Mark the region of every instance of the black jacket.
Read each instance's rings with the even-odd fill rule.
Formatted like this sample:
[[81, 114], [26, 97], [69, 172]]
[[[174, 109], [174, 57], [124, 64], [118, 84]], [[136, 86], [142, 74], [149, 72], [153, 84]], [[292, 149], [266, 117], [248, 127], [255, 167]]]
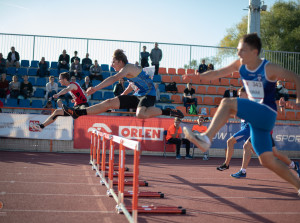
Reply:
[[[230, 90], [226, 90], [224, 93], [223, 97], [225, 97], [229, 98], [230, 96]], [[237, 97], [237, 91], [235, 90], [233, 90], [233, 97]]]
[[[11, 53], [10, 51], [7, 57], [7, 59], [10, 63], [12, 59], [12, 57], [11, 59], [12, 55], [12, 51]], [[14, 61], [19, 61], [20, 59], [19, 54], [16, 50], [15, 52], [15, 53], [16, 60]]]

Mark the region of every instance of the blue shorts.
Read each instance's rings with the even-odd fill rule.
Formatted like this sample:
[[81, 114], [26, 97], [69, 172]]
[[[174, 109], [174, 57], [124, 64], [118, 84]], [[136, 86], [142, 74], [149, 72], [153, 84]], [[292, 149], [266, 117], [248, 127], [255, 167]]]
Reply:
[[242, 129], [233, 135], [233, 136], [237, 142], [245, 141], [244, 142], [250, 137], [250, 128], [248, 124], [247, 127]]
[[270, 135], [270, 133], [273, 128], [274, 127], [277, 115], [277, 112], [272, 109], [266, 105], [257, 103], [246, 99], [237, 98], [237, 116], [243, 119], [248, 122], [250, 126], [250, 130], [251, 142], [255, 152], [259, 156], [265, 152], [272, 152], [272, 141]]

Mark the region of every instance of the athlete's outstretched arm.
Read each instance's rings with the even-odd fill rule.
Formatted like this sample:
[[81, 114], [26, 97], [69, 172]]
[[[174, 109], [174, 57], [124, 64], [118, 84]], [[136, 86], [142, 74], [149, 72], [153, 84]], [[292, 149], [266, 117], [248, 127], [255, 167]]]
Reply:
[[69, 86], [63, 89], [58, 93], [53, 95], [54, 98], [58, 98], [58, 97], [67, 93], [72, 90], [76, 90], [77, 88], [78, 87], [74, 84], [70, 84]]

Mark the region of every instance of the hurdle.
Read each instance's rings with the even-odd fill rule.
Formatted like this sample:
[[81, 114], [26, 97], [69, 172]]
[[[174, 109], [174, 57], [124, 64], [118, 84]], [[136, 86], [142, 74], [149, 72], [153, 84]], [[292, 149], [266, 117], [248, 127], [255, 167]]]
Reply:
[[[152, 206], [138, 206], [138, 197], [158, 197], [163, 198], [164, 194], [160, 192], [139, 192], [139, 185], [148, 186], [148, 184], [143, 184], [139, 179], [140, 147], [140, 142], [113, 135], [106, 134], [96, 130], [93, 130], [91, 134], [91, 147], [90, 162], [93, 166], [92, 169], [96, 170], [100, 178], [100, 183], [108, 188], [107, 195], [113, 197], [117, 203], [116, 207], [116, 211], [125, 215], [129, 222], [137, 223], [137, 219], [138, 213], [175, 214], [185, 214], [186, 210], [179, 206], [180, 207], [158, 206], [160, 207]], [[133, 190], [131, 191], [124, 191], [124, 186], [129, 185], [125, 178], [125, 148], [133, 150], [134, 152], [133, 181], [132, 180]], [[119, 169], [118, 174], [114, 174], [114, 158], [115, 152], [114, 143], [119, 144]], [[106, 175], [106, 141], [110, 141], [109, 152], [109, 171]], [[124, 197], [132, 197], [132, 207], [125, 206], [124, 201]], [[113, 178], [118, 175], [118, 192], [114, 191], [113, 185], [116, 185]], [[102, 144], [102, 151], [101, 168], [100, 166], [100, 144]], [[105, 176], [108, 176], [108, 181], [106, 180]]]

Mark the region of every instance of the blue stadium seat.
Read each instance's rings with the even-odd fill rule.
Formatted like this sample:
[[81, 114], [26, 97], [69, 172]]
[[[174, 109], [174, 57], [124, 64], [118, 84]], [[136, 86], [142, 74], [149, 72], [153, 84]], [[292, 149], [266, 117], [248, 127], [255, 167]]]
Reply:
[[159, 75], [154, 75], [153, 77], [153, 81], [156, 82], [161, 82], [161, 76]]
[[14, 67], [8, 67], [7, 70], [7, 74], [11, 75], [15, 75], [16, 73], [16, 68]]
[[60, 73], [66, 72], [69, 72], [69, 70], [63, 69], [62, 70], [61, 68]]
[[83, 70], [84, 77], [91, 75], [90, 74], [90, 72], [85, 70]]
[[157, 105], [156, 103], [155, 107], [162, 109], [163, 109], [163, 106], [161, 105]]
[[109, 71], [109, 65], [107, 64], [101, 64], [101, 67], [102, 71]]
[[28, 73], [29, 76], [36, 76], [37, 74], [37, 69], [35, 68], [29, 68]]
[[68, 106], [70, 107], [74, 107], [74, 103], [73, 103], [70, 101], [69, 100]]
[[36, 82], [36, 86], [40, 86], [45, 87], [46, 85], [46, 79], [42, 77], [43, 78], [37, 78]]
[[49, 61], [45, 61], [45, 62], [47, 65], [47, 70], [49, 67]]
[[164, 107], [166, 108], [164, 109], [168, 108], [175, 109], [175, 107], [170, 105], [168, 105]]
[[58, 73], [57, 69], [50, 69], [50, 76], [58, 77], [59, 76]]
[[102, 89], [109, 90], [113, 90], [113, 85], [110, 85], [104, 88]]
[[21, 67], [29, 67], [29, 60], [21, 60]]
[[110, 72], [102, 72], [103, 80], [109, 77], [110, 77]]
[[19, 107], [27, 108], [30, 107], [30, 100], [26, 99], [20, 99], [19, 103]]
[[7, 98], [6, 107], [18, 107], [18, 99], [9, 98], [8, 100]]
[[17, 72], [18, 76], [21, 76], [28, 75], [28, 71], [27, 68], [19, 68]]
[[51, 67], [49, 68], [53, 69], [57, 69], [58, 63], [59, 62], [53, 61], [51, 63]]
[[129, 83], [130, 82], [126, 81], [124, 83], [124, 88], [126, 89], [128, 87]]
[[10, 83], [12, 80], [12, 76], [11, 75], [7, 75], [6, 78]]
[[93, 94], [92, 95], [92, 99], [95, 100], [102, 100], [102, 92], [100, 91], [98, 91]]
[[44, 89], [40, 88], [37, 88], [35, 92], [34, 93], [34, 97], [40, 98], [44, 98], [45, 96], [45, 94]]
[[115, 69], [112, 67], [110, 67], [110, 71], [113, 72], [115, 72]]
[[29, 77], [28, 80], [32, 85], [36, 85], [36, 79], [33, 77]]
[[115, 97], [113, 93], [114, 92], [104, 92], [103, 98], [104, 100], [108, 99], [113, 98]]
[[162, 97], [169, 99], [170, 101], [170, 96], [166, 94], [162, 94], [164, 95], [160, 95], [160, 99], [164, 98]]
[[42, 100], [32, 100], [32, 102], [31, 107], [34, 108], [43, 108], [43, 104]]
[[39, 61], [35, 60], [32, 60], [31, 63], [30, 67], [34, 68], [38, 68], [39, 66]]
[[165, 92], [165, 84], [159, 84], [159, 88], [160, 92]]
[[92, 85], [95, 86], [101, 83], [101, 81], [97, 80], [93, 79], [95, 80], [92, 80]]

